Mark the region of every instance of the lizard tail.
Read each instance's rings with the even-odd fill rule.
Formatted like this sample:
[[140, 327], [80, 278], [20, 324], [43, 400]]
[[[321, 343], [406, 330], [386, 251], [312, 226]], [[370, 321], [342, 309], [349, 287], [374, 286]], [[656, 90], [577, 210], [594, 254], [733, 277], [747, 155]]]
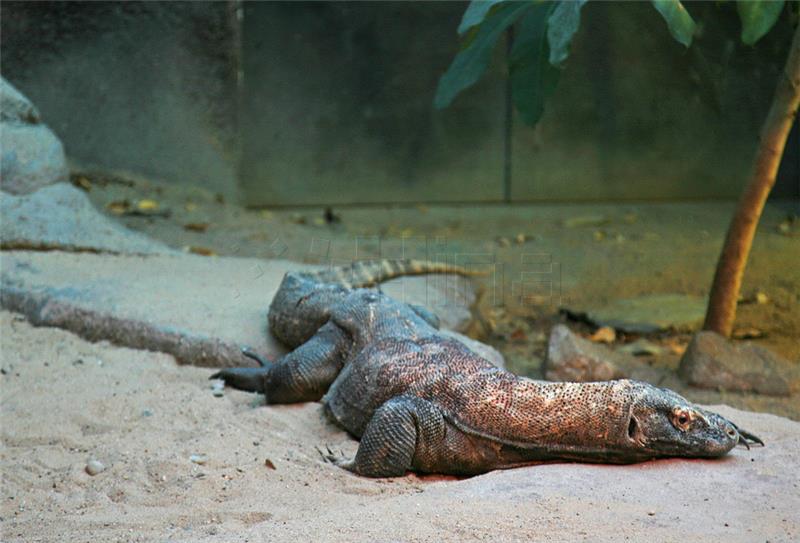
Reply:
[[319, 283], [336, 284], [351, 288], [369, 287], [400, 276], [428, 274], [455, 274], [465, 276], [478, 276], [487, 275], [485, 271], [470, 270], [457, 266], [444, 263], [410, 259], [396, 260], [357, 261], [350, 265], [330, 268], [313, 272], [305, 272], [300, 275]]

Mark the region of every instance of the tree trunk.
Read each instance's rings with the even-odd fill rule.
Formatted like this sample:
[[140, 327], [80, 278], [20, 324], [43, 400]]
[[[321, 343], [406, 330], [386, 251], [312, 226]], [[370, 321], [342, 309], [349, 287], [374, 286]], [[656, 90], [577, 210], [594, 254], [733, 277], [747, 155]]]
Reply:
[[705, 320], [704, 329], [714, 331], [726, 337], [730, 336], [735, 318], [738, 297], [744, 271], [758, 223], [766, 200], [774, 184], [786, 142], [800, 103], [800, 25], [796, 30], [785, 67], [778, 83], [775, 95], [761, 133], [761, 137], [750, 178], [739, 201], [728, 231], [715, 273]]

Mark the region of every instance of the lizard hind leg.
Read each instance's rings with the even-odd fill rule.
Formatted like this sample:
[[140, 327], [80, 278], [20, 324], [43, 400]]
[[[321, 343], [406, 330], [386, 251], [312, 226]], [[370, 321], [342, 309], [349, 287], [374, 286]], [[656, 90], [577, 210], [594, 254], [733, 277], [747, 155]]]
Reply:
[[426, 400], [411, 396], [399, 396], [389, 400], [376, 410], [366, 427], [361, 439], [355, 458], [351, 460], [337, 460], [336, 464], [345, 469], [366, 477], [388, 477], [401, 476], [411, 469], [418, 469], [425, 471], [435, 459], [435, 450], [443, 443], [445, 428], [444, 418], [438, 408]]

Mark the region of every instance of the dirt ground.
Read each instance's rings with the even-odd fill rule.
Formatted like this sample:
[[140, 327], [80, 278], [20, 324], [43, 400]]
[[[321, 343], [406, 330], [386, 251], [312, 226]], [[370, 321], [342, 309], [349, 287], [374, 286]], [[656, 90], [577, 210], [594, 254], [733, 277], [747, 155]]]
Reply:
[[[479, 316], [471, 335], [493, 345], [505, 355], [509, 369], [525, 376], [539, 377], [550, 327], [565, 320], [560, 310], [648, 294], [673, 293], [707, 296], [716, 260], [734, 204], [710, 202], [655, 204], [650, 203], [363, 207], [327, 209], [257, 210], [226, 202], [221, 197], [187, 185], [164, 185], [127, 177], [89, 174], [72, 176], [75, 183], [85, 188], [95, 205], [132, 228], [175, 247], [201, 254], [281, 258], [312, 263], [349, 262], [354, 258], [399, 257], [430, 258], [478, 267], [489, 267], [495, 272], [483, 282], [484, 295], [475, 313]], [[780, 353], [795, 370], [800, 366], [800, 227], [798, 203], [768, 204], [762, 219], [744, 280], [735, 330], [756, 332], [754, 342]], [[800, 420], [800, 397], [781, 398], [695, 389], [684, 386], [673, 374], [690, 333], [662, 333], [646, 337], [663, 348], [663, 355], [642, 358], [643, 374], [699, 402], [722, 403], [750, 410], [770, 412]], [[636, 340], [639, 336], [619, 334], [617, 345]], [[582, 323], [569, 324], [587, 336], [593, 330]]]
[[[491, 473], [470, 479], [408, 476], [389, 480], [361, 479], [322, 461], [317, 446], [352, 456], [358, 443], [324, 419], [318, 403], [264, 407], [259, 396], [230, 390], [215, 398], [208, 384], [209, 369], [177, 365], [169, 355], [88, 342], [60, 329], [33, 327], [17, 314], [0, 312], [2, 335], [0, 442], [0, 525], [3, 541], [533, 541], [721, 541], [795, 541], [800, 533], [797, 463], [800, 437], [796, 422], [719, 406], [718, 410], [767, 440], [766, 448], [738, 449], [721, 461], [670, 460], [627, 466], [556, 464]], [[364, 257], [435, 257], [499, 266], [501, 272], [486, 282], [475, 333], [503, 350], [511, 370], [537, 377], [550, 326], [564, 319], [558, 308], [654, 292], [705, 295], [731, 208], [730, 204], [492, 206], [314, 209], [275, 211], [249, 210], [192, 187], [172, 187], [118, 178], [90, 176], [80, 181], [98, 208], [170, 246], [201, 254], [283, 258], [318, 263]], [[767, 210], [748, 271], [737, 327], [756, 327], [766, 335], [757, 341], [796, 363], [800, 354], [800, 241], [796, 224], [786, 221], [795, 208], [772, 206]], [[688, 389], [670, 376], [679, 355], [672, 352], [642, 361], [644, 370], [695, 400], [769, 412], [800, 420], [798, 397], [774, 398]], [[529, 273], [544, 279], [532, 298], [520, 297], [519, 285]], [[686, 345], [687, 333], [648, 337], [661, 346]], [[767, 296], [767, 303], [749, 303], [758, 291]], [[85, 471], [97, 461], [103, 466], [94, 476]], [[572, 328], [588, 335], [586, 324], [570, 323]]]
[[[227, 389], [223, 397], [213, 397], [206, 369], [179, 365], [168, 355], [87, 342], [68, 332], [51, 328], [34, 328], [16, 314], [0, 312], [3, 341], [0, 470], [2, 474], [0, 525], [4, 542], [370, 541], [641, 541], [645, 536], [652, 541], [795, 541], [800, 532], [797, 462], [800, 434], [797, 423], [766, 415], [749, 414], [720, 406], [719, 411], [758, 433], [769, 443], [766, 448], [738, 449], [720, 461], [667, 460], [629, 466], [595, 466], [584, 464], [555, 464], [495, 472], [471, 479], [407, 477], [375, 480], [357, 477], [322, 461], [316, 447], [353, 454], [358, 443], [325, 420], [318, 403], [263, 407], [259, 396]], [[92, 476], [85, 470], [89, 461], [101, 462], [105, 469]]]

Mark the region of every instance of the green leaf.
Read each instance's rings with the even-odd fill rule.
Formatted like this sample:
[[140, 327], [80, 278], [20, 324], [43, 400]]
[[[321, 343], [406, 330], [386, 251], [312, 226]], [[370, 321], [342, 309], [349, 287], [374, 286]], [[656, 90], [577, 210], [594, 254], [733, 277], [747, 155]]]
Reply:
[[742, 25], [742, 31], [741, 38], [744, 43], [748, 45], [753, 45], [773, 27], [780, 15], [784, 5], [784, 0], [773, 0], [769, 1], [759, 0], [751, 0], [745, 1], [739, 0], [737, 3], [737, 9]]
[[686, 47], [690, 46], [696, 28], [696, 24], [679, 0], [651, 0], [656, 10], [660, 13], [667, 23], [670, 32], [675, 39]]
[[580, 23], [580, 13], [581, 9], [587, 0], [568, 0], [559, 2], [548, 19], [547, 30], [547, 36], [550, 50], [549, 59], [550, 63], [554, 66], [560, 65], [569, 55], [569, 46], [574, 35], [577, 31]]
[[458, 29], [458, 34], [462, 35], [469, 29], [482, 23], [488, 13], [493, 6], [507, 0], [473, 0], [466, 9]]
[[554, 91], [561, 71], [550, 64], [547, 33], [548, 21], [557, 6], [554, 2], [538, 3], [532, 10], [525, 14], [520, 23], [510, 56], [510, 75], [512, 90], [512, 98], [523, 122], [531, 126], [538, 122], [544, 112], [545, 101]]
[[498, 39], [506, 29], [518, 19], [524, 12], [533, 7], [532, 2], [505, 2], [494, 8], [479, 26], [475, 34], [466, 47], [459, 51], [450, 66], [440, 79], [434, 101], [435, 107], [439, 109], [447, 107], [460, 92], [474, 84], [485, 71], [491, 59], [491, 54]]

